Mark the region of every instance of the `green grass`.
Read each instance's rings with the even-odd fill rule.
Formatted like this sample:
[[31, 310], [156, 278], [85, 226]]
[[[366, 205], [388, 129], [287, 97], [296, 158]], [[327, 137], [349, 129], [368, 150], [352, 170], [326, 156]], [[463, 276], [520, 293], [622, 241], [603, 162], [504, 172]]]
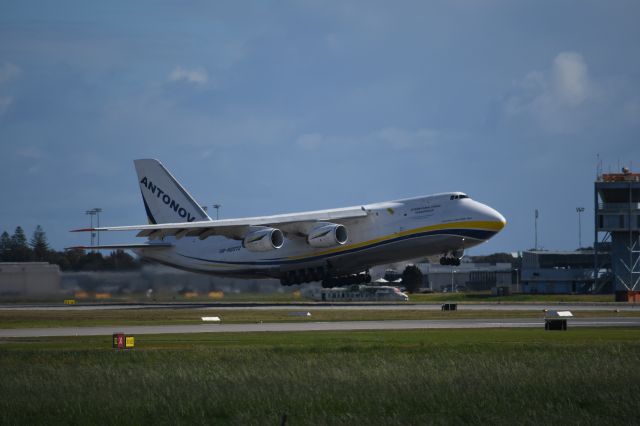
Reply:
[[564, 332], [504, 329], [498, 330], [433, 330], [429, 331], [219, 334], [138, 336], [135, 350], [120, 353], [110, 349], [110, 337], [53, 338], [5, 340], [0, 345], [0, 395], [0, 424], [277, 424], [285, 412], [290, 424], [413, 424], [472, 423], [481, 424], [637, 423], [637, 397], [640, 387], [640, 329], [575, 329]]
[[[463, 306], [459, 310], [450, 312], [419, 310], [371, 310], [325, 309], [302, 309], [311, 313], [311, 317], [291, 316], [291, 310], [274, 309], [264, 310], [235, 309], [231, 310], [201, 309], [133, 309], [111, 310], [30, 310], [22, 311], [0, 310], [0, 329], [17, 328], [76, 327], [103, 326], [193, 324], [202, 324], [202, 316], [220, 316], [224, 323], [287, 322], [314, 321], [356, 321], [379, 320], [461, 319], [470, 318], [544, 318], [542, 307], [539, 311], [465, 310]], [[617, 313], [613, 309], [605, 311], [574, 311], [574, 317], [619, 317], [640, 316], [640, 311], [622, 311]]]

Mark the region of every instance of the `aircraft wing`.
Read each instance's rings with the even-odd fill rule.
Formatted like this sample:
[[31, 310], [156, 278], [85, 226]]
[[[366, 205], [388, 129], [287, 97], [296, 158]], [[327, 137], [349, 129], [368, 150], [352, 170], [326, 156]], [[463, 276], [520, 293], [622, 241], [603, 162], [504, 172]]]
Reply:
[[327, 222], [344, 221], [366, 217], [368, 213], [364, 207], [352, 207], [348, 208], [299, 213], [249, 218], [173, 223], [146, 225], [125, 226], [77, 229], [71, 232], [120, 231], [138, 231], [137, 237], [147, 237], [153, 240], [163, 238], [167, 236], [174, 236], [178, 239], [187, 236], [198, 237], [202, 240], [215, 235], [226, 236], [224, 237], [240, 240], [253, 228], [260, 227], [272, 227], [281, 229], [285, 233], [291, 233], [296, 234], [301, 233], [305, 226], [318, 222]]
[[129, 244], [107, 245], [85, 246], [80, 246], [66, 247], [65, 250], [112, 250], [143, 249], [165, 249], [173, 246], [169, 243], [153, 243], [151, 244]]

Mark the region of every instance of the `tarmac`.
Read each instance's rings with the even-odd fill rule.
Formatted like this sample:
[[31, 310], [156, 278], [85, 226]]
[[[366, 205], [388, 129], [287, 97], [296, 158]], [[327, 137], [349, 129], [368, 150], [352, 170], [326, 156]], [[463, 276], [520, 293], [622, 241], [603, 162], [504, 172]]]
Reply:
[[[63, 336], [108, 336], [119, 331], [131, 335], [160, 334], [213, 333], [279, 332], [341, 331], [440, 329], [476, 329], [499, 328], [544, 328], [544, 319], [471, 319], [364, 321], [310, 322], [275, 323], [178, 325], [93, 327], [33, 328], [11, 329], [0, 329], [0, 338], [56, 337]], [[640, 327], [640, 318], [574, 318], [568, 319], [568, 328], [579, 327]]]
[[[107, 310], [130, 309], [200, 309], [233, 310], [317, 310], [331, 309], [354, 310], [413, 310], [440, 311], [443, 303], [457, 303], [455, 302], [423, 303], [297, 303], [240, 303], [218, 302], [176, 302], [174, 303], [102, 303], [69, 305], [53, 304], [0, 304], [0, 311], [21, 310]], [[485, 311], [526, 311], [539, 312], [543, 310], [596, 311], [640, 311], [640, 305], [625, 303], [549, 303], [533, 303], [458, 303], [458, 310]]]

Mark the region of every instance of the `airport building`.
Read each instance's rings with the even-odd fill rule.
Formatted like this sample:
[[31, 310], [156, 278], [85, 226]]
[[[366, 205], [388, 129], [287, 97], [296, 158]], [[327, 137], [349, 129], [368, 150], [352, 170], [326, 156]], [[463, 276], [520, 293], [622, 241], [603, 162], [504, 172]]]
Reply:
[[56, 294], [60, 289], [60, 274], [58, 265], [52, 264], [45, 262], [0, 262], [0, 296], [15, 296]]
[[522, 257], [522, 265], [520, 277], [520, 290], [524, 293], [587, 293], [593, 291], [594, 285], [594, 250], [565, 251], [552, 251], [532, 250], [523, 252]]
[[68, 292], [77, 292], [81, 291], [108, 294], [113, 296], [134, 293], [145, 293], [151, 289], [153, 294], [168, 295], [185, 294], [206, 294], [213, 291], [228, 294], [240, 292], [281, 292], [285, 289], [278, 280], [270, 279], [262, 280], [219, 277], [183, 271], [158, 265], [148, 265], [137, 271], [128, 271], [110, 272], [106, 271], [94, 272], [90, 271], [78, 272], [65, 272], [61, 274], [61, 287]]
[[496, 287], [507, 287], [515, 283], [515, 276], [510, 263], [498, 263], [494, 265], [487, 263], [481, 263], [465, 262], [458, 266], [445, 266], [437, 264], [422, 263], [415, 265], [420, 269], [423, 274], [423, 288], [427, 288], [433, 291], [477, 291], [490, 290]]
[[[594, 186], [595, 236], [594, 270], [596, 277], [596, 288], [601, 287], [600, 278], [597, 272], [603, 268], [603, 264], [610, 260], [612, 278], [617, 301], [640, 301], [640, 174], [632, 173], [628, 168], [623, 168], [621, 173], [611, 174], [599, 174]], [[602, 253], [610, 247], [610, 257]]]

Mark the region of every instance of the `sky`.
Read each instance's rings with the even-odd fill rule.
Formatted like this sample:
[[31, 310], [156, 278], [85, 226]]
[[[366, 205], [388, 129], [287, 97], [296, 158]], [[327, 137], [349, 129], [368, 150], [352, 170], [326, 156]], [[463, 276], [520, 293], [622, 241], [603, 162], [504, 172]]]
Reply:
[[[534, 246], [534, 209], [539, 209], [538, 244], [545, 249], [572, 250], [578, 246], [577, 207], [586, 207], [582, 217], [583, 246], [593, 242], [593, 185], [598, 155], [606, 172], [626, 165], [640, 171], [640, 3], [636, 1], [514, 1], [510, 0], [384, 1], [157, 1], [115, 2], [2, 0], [0, 6], [0, 231], [22, 226], [29, 236], [40, 223], [54, 249], [88, 243], [89, 235], [67, 232], [90, 224], [86, 209], [102, 207], [101, 225], [140, 225], [147, 223], [132, 161], [137, 158], [158, 158], [202, 205], [221, 204], [221, 219], [348, 206], [458, 190], [500, 211], [509, 220], [506, 228], [490, 241], [469, 251], [469, 255], [526, 250]], [[102, 243], [137, 242], [133, 234], [113, 233], [102, 236]]]

